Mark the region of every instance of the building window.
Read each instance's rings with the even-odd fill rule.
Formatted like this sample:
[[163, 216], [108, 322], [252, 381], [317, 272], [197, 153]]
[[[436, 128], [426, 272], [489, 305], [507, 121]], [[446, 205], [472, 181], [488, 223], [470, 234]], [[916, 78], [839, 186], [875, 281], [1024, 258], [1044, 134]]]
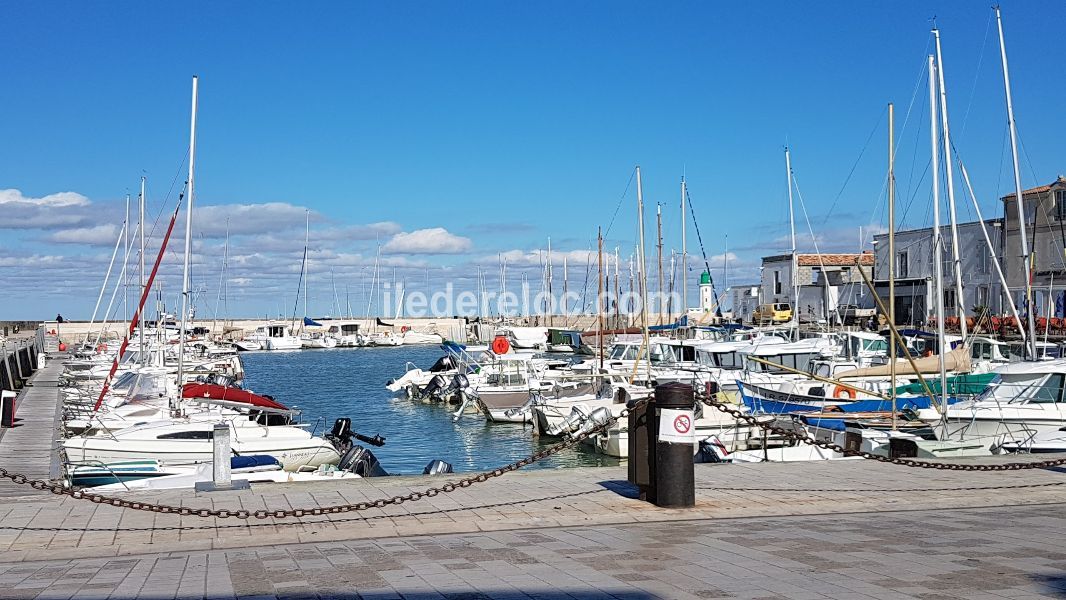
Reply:
[[780, 275], [780, 271], [775, 270], [773, 273], [774, 278], [773, 287], [773, 294], [777, 295], [782, 293], [782, 284]]
[[898, 252], [896, 256], [895, 275], [896, 278], [905, 278], [909, 277], [909, 273], [908, 269], [909, 265], [909, 257], [908, 253], [906, 250]]
[[1066, 219], [1066, 190], [1058, 190], [1055, 192], [1056, 214], [1056, 218], [1061, 221]]
[[953, 313], [957, 315], [958, 314], [957, 309], [956, 294], [954, 289], [944, 290], [944, 299], [945, 311]]
[[977, 306], [982, 306], [989, 307], [989, 291], [988, 287], [984, 286], [977, 286], [975, 297]]

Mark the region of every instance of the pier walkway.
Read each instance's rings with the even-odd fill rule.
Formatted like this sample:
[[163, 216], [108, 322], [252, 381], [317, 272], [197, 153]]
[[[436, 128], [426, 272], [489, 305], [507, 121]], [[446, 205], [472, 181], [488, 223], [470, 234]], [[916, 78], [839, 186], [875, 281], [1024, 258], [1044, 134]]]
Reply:
[[[167, 597], [558, 598], [1037, 598], [1066, 593], [1066, 472], [1057, 469], [996, 472], [962, 472], [909, 468], [857, 460], [831, 462], [737, 465], [697, 465], [697, 506], [690, 510], [664, 510], [636, 500], [622, 468], [588, 468], [518, 472], [448, 494], [360, 513], [273, 521], [197, 518], [121, 509], [28, 490], [26, 497], [0, 503], [0, 597], [41, 598]], [[244, 491], [207, 493], [161, 492], [137, 495], [138, 499], [198, 507], [259, 508], [313, 507], [387, 497], [439, 484], [439, 477], [392, 477], [305, 485], [277, 484]]]
[[[58, 379], [64, 368], [60, 360], [47, 359], [44, 367], [35, 372], [21, 391], [16, 401], [15, 427], [0, 429], [0, 466], [36, 479], [51, 479], [59, 476], [59, 467], [54, 451], [59, 424]], [[25, 495], [28, 487], [16, 485], [5, 479], [0, 479], [0, 499]]]

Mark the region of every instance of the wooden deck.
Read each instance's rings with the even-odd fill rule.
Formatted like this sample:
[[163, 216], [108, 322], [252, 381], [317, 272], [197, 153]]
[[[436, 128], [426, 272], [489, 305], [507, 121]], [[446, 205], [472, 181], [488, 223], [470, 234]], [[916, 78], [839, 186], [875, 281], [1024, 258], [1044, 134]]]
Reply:
[[[56, 356], [52, 355], [46, 361], [46, 365], [32, 376], [16, 401], [16, 427], [8, 429], [0, 429], [0, 467], [34, 478], [46, 479], [59, 477], [60, 473], [58, 458], [54, 450], [58, 435], [58, 428], [61, 414], [58, 408], [58, 380], [64, 366]], [[16, 485], [5, 479], [0, 481], [0, 498], [5, 498], [28, 495], [27, 487]]]

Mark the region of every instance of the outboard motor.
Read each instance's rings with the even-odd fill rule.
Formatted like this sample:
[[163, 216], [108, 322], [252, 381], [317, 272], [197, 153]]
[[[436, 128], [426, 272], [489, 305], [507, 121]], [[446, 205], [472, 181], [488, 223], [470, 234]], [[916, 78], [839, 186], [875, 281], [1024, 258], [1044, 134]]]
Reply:
[[530, 411], [531, 408], [542, 400], [540, 395], [535, 392], [530, 392], [530, 398], [522, 406], [506, 410], [504, 414], [509, 418], [513, 418]]
[[570, 413], [560, 424], [549, 428], [545, 433], [549, 435], [556, 436], [569, 434], [578, 430], [586, 419], [590, 416], [582, 407], [573, 406]]
[[611, 420], [613, 416], [608, 408], [604, 407], [599, 407], [592, 411], [584, 421], [581, 426], [573, 435], [581, 435], [606, 424]]
[[431, 398], [437, 396], [448, 384], [448, 382], [444, 376], [437, 374], [431, 379], [427, 385], [419, 390], [417, 397], [421, 399]]
[[330, 433], [325, 436], [329, 441], [349, 441], [352, 435], [351, 424], [351, 418], [343, 417], [336, 420]]
[[434, 373], [444, 372], [454, 370], [456, 367], [454, 357], [449, 354], [440, 358], [430, 367], [429, 372]]
[[348, 451], [344, 453], [338, 465], [338, 470], [347, 471], [358, 475], [361, 477], [381, 477], [389, 475], [381, 466], [375, 455], [369, 450], [360, 446], [352, 446]]
[[425, 467], [422, 473], [424, 475], [428, 475], [449, 474], [454, 473], [453, 466], [449, 463], [438, 459], [434, 459]]

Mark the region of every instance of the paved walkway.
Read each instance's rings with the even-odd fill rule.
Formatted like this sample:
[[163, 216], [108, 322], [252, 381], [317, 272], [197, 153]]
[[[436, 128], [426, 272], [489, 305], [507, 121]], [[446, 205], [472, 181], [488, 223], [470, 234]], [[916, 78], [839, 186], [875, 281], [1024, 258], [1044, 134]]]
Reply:
[[948, 599], [1061, 598], [1066, 593], [1065, 504], [1034, 506], [696, 521], [538, 529], [191, 552], [0, 565], [0, 598], [198, 598], [527, 599], [662, 599], [679, 600], [715, 598], [762, 599]]
[[[127, 555], [160, 552], [242, 548], [306, 542], [359, 540], [409, 536], [667, 521], [834, 514], [1051, 504], [1065, 501], [1066, 472], [1051, 470], [967, 472], [907, 468], [861, 460], [805, 463], [736, 465], [697, 465], [697, 507], [689, 510], [661, 509], [635, 499], [636, 492], [625, 480], [625, 468], [588, 468], [520, 472], [435, 497], [363, 512], [296, 519], [247, 520], [186, 517], [126, 509], [40, 492], [0, 504], [0, 562]], [[183, 490], [128, 495], [138, 500], [196, 507], [247, 509], [310, 508], [385, 498], [443, 483], [443, 479], [423, 476], [378, 478], [310, 484], [272, 484], [245, 491], [199, 493]]]

